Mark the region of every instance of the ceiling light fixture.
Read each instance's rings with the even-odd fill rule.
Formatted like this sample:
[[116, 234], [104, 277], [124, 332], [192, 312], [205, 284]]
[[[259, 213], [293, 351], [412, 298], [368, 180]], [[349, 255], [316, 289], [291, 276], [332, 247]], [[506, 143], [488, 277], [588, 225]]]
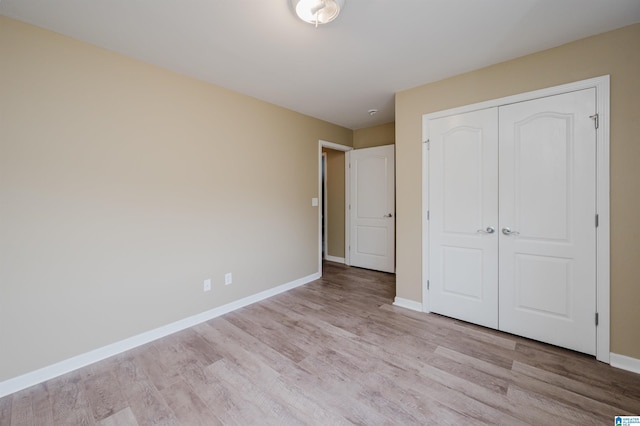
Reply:
[[345, 0], [291, 0], [293, 6], [298, 17], [302, 20], [309, 23], [314, 24], [317, 28], [319, 24], [325, 24], [334, 20], [339, 14], [341, 9], [344, 5]]

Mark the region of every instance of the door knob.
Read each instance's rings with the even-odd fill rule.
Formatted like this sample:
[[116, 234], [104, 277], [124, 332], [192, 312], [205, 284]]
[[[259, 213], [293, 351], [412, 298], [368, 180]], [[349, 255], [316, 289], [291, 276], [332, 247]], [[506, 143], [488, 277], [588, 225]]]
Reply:
[[491, 234], [495, 232], [495, 228], [491, 226], [489, 226], [484, 230], [481, 229], [477, 230], [477, 233], [480, 233]]
[[394, 216], [392, 215], [394, 214], [390, 213], [383, 216], [386, 218], [390, 218]]
[[519, 232], [515, 231], [513, 231], [508, 227], [506, 227], [502, 229], [502, 233], [505, 235], [509, 236], [510, 235], [519, 235]]

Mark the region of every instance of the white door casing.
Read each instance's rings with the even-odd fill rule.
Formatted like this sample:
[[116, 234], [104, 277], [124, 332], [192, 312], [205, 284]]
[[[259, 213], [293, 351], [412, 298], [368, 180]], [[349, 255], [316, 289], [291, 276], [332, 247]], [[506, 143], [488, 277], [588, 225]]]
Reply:
[[349, 251], [350, 265], [370, 269], [393, 273], [395, 269], [395, 174], [394, 145], [352, 150], [350, 154], [350, 201], [349, 205], [350, 227], [350, 247]]
[[321, 205], [322, 209], [321, 212], [323, 220], [321, 228], [322, 230], [322, 247], [321, 251], [323, 254], [322, 260], [326, 259], [328, 255], [328, 192], [327, 188], [328, 180], [327, 172], [328, 168], [327, 161], [327, 154], [324, 152], [321, 153], [321, 178], [322, 182]]
[[453, 116], [445, 117], [430, 121], [429, 162], [430, 177], [429, 183], [430, 271], [430, 309], [435, 312], [492, 328], [498, 328], [498, 196], [497, 191], [498, 179], [497, 108], [491, 108]]
[[501, 330], [590, 354], [596, 353], [596, 222], [596, 132], [592, 117], [595, 113], [595, 88], [578, 91], [499, 107], [499, 141], [500, 163], [499, 198], [500, 230], [499, 254], [500, 274], [499, 321]]

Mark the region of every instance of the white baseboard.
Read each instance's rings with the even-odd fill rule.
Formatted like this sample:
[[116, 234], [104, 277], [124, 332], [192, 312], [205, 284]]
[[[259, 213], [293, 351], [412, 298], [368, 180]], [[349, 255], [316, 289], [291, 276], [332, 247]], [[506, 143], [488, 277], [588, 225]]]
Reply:
[[612, 353], [610, 355], [610, 365], [617, 368], [640, 374], [640, 359], [638, 359], [618, 354]]
[[327, 255], [325, 256], [325, 260], [337, 263], [345, 264], [345, 258], [343, 257], [338, 257]]
[[320, 273], [316, 273], [258, 293], [201, 313], [140, 334], [59, 362], [5, 381], [0, 382], [0, 398], [37, 384], [54, 378], [110, 357], [209, 320], [305, 284], [320, 278]]
[[423, 312], [422, 303], [411, 300], [398, 297], [395, 297], [393, 305], [420, 312]]

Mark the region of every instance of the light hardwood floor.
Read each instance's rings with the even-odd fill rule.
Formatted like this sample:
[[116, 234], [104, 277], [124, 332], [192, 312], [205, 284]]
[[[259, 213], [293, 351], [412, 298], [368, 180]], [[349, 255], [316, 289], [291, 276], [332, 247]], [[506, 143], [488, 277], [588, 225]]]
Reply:
[[155, 424], [204, 425], [227, 424], [231, 425], [458, 424], [612, 425], [615, 415], [640, 415], [640, 376], [610, 367], [587, 356], [435, 315], [418, 313], [392, 306], [395, 276], [327, 263], [322, 279], [69, 374], [0, 399], [0, 425], [142, 425]]

